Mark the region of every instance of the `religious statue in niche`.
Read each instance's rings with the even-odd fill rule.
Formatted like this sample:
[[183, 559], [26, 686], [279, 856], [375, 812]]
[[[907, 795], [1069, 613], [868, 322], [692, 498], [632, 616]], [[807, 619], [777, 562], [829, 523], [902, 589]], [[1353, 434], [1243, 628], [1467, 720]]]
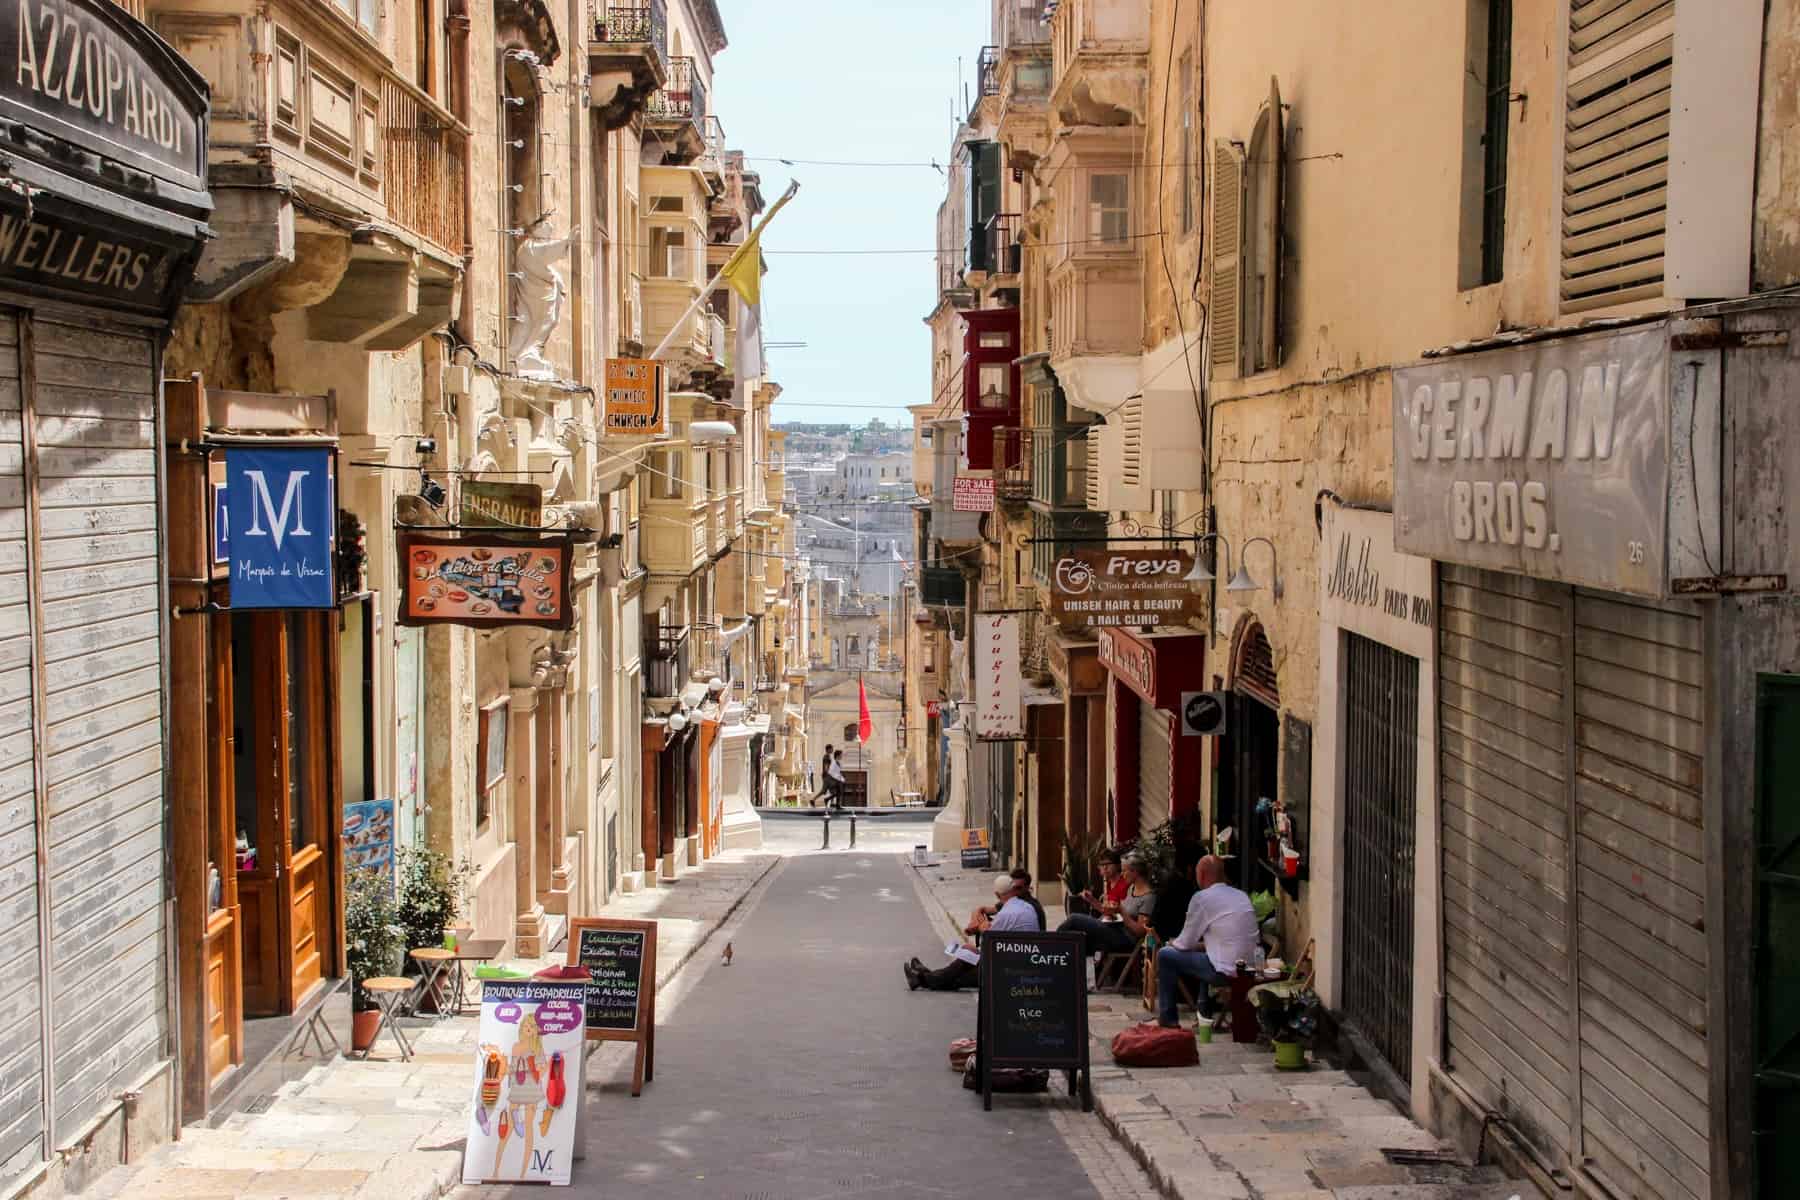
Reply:
[[515, 249], [513, 334], [509, 346], [515, 373], [522, 378], [547, 380], [555, 378], [555, 369], [543, 356], [544, 347], [560, 318], [567, 288], [556, 266], [573, 241], [573, 234], [559, 238], [549, 238], [551, 212], [545, 212], [526, 228]]

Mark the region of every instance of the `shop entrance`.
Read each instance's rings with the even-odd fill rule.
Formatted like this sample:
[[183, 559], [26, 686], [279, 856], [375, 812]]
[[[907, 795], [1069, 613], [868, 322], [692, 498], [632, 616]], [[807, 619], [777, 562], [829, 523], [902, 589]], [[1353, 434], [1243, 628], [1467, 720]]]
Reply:
[[229, 618], [229, 641], [218, 649], [230, 658], [221, 675], [229, 694], [220, 698], [220, 711], [228, 714], [232, 763], [230, 793], [242, 953], [242, 1003], [245, 1016], [274, 1016], [293, 1012], [322, 980], [336, 974], [335, 880], [325, 841], [330, 832], [332, 720], [328, 681], [332, 673], [331, 612], [233, 612]]
[[1411, 1083], [1412, 1004], [1419, 660], [1359, 635], [1346, 632], [1344, 650], [1345, 725], [1344, 730], [1344, 1010], [1399, 1077]]
[[1800, 1092], [1792, 1082], [1800, 1076], [1800, 1003], [1794, 984], [1800, 977], [1800, 883], [1800, 761], [1800, 676], [1765, 676], [1759, 681], [1756, 736], [1757, 766], [1755, 786], [1757, 863], [1755, 911], [1755, 1044], [1754, 1169], [1757, 1200], [1770, 1200], [1788, 1193], [1800, 1172]]
[[1228, 731], [1219, 752], [1214, 829], [1232, 827], [1234, 834], [1227, 868], [1228, 880], [1247, 892], [1272, 890], [1279, 879], [1279, 848], [1271, 849], [1275, 815], [1271, 808], [1279, 795], [1279, 694], [1269, 644], [1261, 626], [1252, 624], [1240, 640], [1234, 673], [1231, 710], [1228, 716]]

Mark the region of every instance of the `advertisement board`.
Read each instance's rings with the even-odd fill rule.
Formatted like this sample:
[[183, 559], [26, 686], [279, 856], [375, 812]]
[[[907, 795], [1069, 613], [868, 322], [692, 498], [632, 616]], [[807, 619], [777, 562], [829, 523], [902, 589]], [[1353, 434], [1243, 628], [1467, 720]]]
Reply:
[[406, 532], [399, 538], [399, 557], [404, 572], [403, 593], [398, 619], [402, 625], [454, 624], [476, 627], [537, 626], [564, 630], [573, 622], [573, 608], [569, 591], [572, 544], [566, 536], [539, 538], [492, 535], [442, 535]]
[[605, 387], [605, 428], [608, 433], [641, 436], [658, 436], [666, 432], [666, 411], [663, 401], [663, 376], [661, 364], [652, 360], [609, 358], [606, 364]]
[[585, 980], [529, 980], [484, 980], [475, 1060], [473, 1105], [465, 1142], [462, 1181], [470, 1185], [488, 1182], [529, 1182], [566, 1185], [570, 1182], [583, 1081]]
[[215, 549], [228, 557], [231, 608], [236, 609], [312, 609], [333, 607], [336, 599], [333, 558], [336, 527], [333, 480], [334, 450], [329, 447], [281, 447], [262, 448], [232, 447], [224, 453], [223, 528], [215, 530]]
[[1135, 628], [1186, 625], [1190, 619], [1204, 620], [1206, 595], [1185, 579], [1194, 562], [1191, 552], [1167, 547], [1125, 549], [1096, 548], [1069, 550], [1059, 556], [1051, 573], [1050, 610], [1062, 628], [1069, 631], [1119, 626]]
[[995, 481], [989, 477], [959, 476], [953, 480], [952, 503], [953, 511], [984, 513], [993, 512], [995, 504]]
[[1023, 736], [1023, 716], [1019, 617], [1015, 615], [979, 615], [973, 623], [971, 635], [974, 642], [976, 699], [975, 726], [977, 737], [984, 740], [1019, 738]]

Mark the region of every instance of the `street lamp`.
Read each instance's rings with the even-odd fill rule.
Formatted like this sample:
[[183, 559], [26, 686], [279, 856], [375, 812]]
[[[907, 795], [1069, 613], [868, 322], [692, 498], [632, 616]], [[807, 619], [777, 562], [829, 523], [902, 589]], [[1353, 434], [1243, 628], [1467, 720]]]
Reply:
[[1230, 544], [1221, 534], [1215, 532], [1195, 537], [1195, 549], [1193, 565], [1181, 581], [1189, 583], [1208, 583], [1214, 581], [1216, 577], [1215, 573], [1206, 566], [1201, 556], [1201, 548], [1208, 541], [1217, 541], [1223, 547], [1225, 556], [1225, 566], [1228, 573], [1230, 568]]
[[1248, 552], [1253, 543], [1261, 542], [1268, 546], [1271, 552], [1271, 585], [1278, 599], [1280, 590], [1276, 549], [1274, 543], [1267, 537], [1259, 536], [1246, 541], [1239, 562], [1239, 569], [1226, 586], [1226, 590], [1232, 592], [1247, 592], [1260, 590], [1261, 585], [1250, 576], [1246, 568]]

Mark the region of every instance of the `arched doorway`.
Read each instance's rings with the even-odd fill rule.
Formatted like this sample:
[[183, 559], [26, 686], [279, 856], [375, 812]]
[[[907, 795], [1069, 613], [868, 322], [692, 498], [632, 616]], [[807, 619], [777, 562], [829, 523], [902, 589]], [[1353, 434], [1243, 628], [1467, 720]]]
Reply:
[[1266, 834], [1273, 826], [1272, 806], [1279, 796], [1280, 704], [1279, 682], [1271, 645], [1262, 624], [1251, 618], [1240, 627], [1233, 646], [1229, 687], [1231, 702], [1226, 738], [1220, 750], [1215, 787], [1214, 829], [1234, 829], [1228, 875], [1233, 883], [1247, 891], [1270, 890], [1278, 876]]

